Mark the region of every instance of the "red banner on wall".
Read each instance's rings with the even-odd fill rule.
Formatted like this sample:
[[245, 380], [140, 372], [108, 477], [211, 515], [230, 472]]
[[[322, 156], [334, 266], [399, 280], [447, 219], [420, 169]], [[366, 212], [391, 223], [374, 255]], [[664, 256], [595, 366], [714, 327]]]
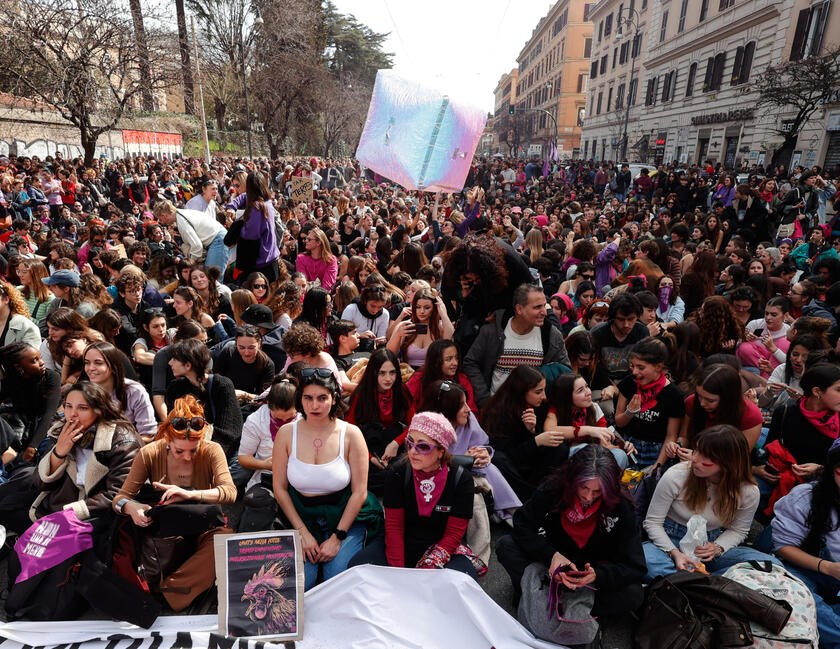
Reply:
[[182, 143], [182, 136], [178, 133], [164, 133], [148, 131], [132, 130], [122, 130], [124, 144], [154, 144], [166, 146], [173, 146], [180, 147]]

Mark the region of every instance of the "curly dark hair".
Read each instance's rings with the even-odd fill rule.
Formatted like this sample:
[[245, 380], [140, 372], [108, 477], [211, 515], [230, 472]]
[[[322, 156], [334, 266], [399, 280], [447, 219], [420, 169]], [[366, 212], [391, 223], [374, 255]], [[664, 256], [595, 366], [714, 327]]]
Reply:
[[733, 338], [738, 341], [743, 335], [743, 327], [736, 317], [729, 302], [723, 296], [712, 296], [706, 298], [700, 308], [692, 315], [692, 319], [696, 322], [700, 330], [699, 337], [699, 347], [701, 354], [706, 355], [719, 349], [722, 342]]
[[443, 284], [454, 289], [459, 285], [461, 277], [468, 273], [474, 273], [481, 277], [484, 284], [491, 292], [498, 293], [507, 288], [508, 280], [508, 274], [504, 259], [503, 251], [492, 238], [479, 235], [469, 234], [452, 250], [444, 269]]
[[289, 354], [298, 353], [313, 357], [325, 349], [325, 343], [324, 339], [318, 331], [310, 325], [305, 323], [297, 323], [292, 326], [283, 336], [282, 340], [285, 351]]

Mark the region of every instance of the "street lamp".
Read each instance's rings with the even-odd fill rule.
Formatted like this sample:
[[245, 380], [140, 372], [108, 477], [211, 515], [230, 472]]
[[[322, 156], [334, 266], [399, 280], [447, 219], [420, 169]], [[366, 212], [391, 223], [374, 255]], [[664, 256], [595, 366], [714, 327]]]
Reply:
[[633, 89], [633, 84], [635, 69], [635, 58], [633, 55], [633, 50], [634, 46], [639, 39], [641, 18], [639, 12], [632, 8], [628, 8], [628, 17], [622, 18], [620, 14], [616, 25], [619, 35], [623, 26], [634, 27], [634, 35], [630, 45], [629, 52], [631, 60], [631, 68], [627, 91], [625, 100], [626, 102], [621, 149], [620, 161], [624, 161], [627, 159], [629, 114], [631, 105], [631, 93]]

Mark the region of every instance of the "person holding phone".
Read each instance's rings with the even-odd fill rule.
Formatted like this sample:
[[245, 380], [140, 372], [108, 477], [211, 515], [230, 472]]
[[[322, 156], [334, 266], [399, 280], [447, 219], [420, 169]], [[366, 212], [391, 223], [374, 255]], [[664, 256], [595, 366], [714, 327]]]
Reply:
[[745, 328], [744, 341], [737, 347], [736, 354], [745, 367], [758, 368], [761, 374], [765, 379], [769, 376], [768, 365], [759, 361], [766, 360], [771, 370], [780, 364], [776, 354], [777, 350], [784, 355], [788, 350], [790, 343], [786, 336], [789, 328], [785, 321], [785, 317], [790, 311], [790, 302], [786, 297], [777, 296], [769, 300], [766, 305], [764, 318], [750, 321]]
[[392, 353], [401, 358], [415, 369], [424, 365], [428, 348], [434, 340], [451, 338], [454, 332], [454, 327], [450, 321], [443, 299], [431, 288], [415, 291], [410, 308], [410, 317], [398, 322], [391, 334], [387, 347]]
[[646, 569], [641, 540], [635, 520], [634, 504], [621, 485], [621, 472], [612, 454], [600, 445], [588, 444], [570, 458], [566, 464], [543, 481], [530, 499], [514, 514], [512, 534], [499, 539], [496, 548], [498, 559], [510, 576], [516, 602], [521, 595], [520, 585], [525, 568], [531, 563], [538, 562], [547, 567], [550, 575], [560, 568], [555, 578], [570, 590], [590, 586], [596, 590], [592, 615], [599, 618], [622, 615], [638, 608], [643, 601], [642, 580]]
[[779, 562], [776, 558], [750, 548], [741, 546], [750, 530], [752, 519], [759, 505], [759, 491], [749, 470], [750, 449], [744, 434], [735, 426], [724, 424], [706, 428], [697, 435], [690, 461], [677, 464], [665, 472], [656, 487], [642, 526], [649, 538], [643, 546], [647, 570], [646, 582], [679, 570], [695, 571], [697, 563], [680, 549], [680, 542], [687, 532], [687, 523], [692, 516], [699, 514], [707, 520], [707, 542], [694, 549], [694, 556], [704, 563], [708, 573], [720, 574], [736, 563], [753, 560]]

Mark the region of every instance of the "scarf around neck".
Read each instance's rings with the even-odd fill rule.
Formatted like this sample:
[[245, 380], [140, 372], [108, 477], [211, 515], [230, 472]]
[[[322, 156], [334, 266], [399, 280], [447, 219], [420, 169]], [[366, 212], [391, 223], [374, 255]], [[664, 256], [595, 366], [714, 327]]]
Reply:
[[572, 413], [572, 425], [577, 427], [586, 425], [587, 409], [583, 408], [573, 408]]
[[663, 372], [656, 381], [646, 385], [642, 385], [637, 382], [637, 392], [640, 396], [642, 402], [640, 411], [643, 412], [655, 407], [658, 404], [656, 398], [660, 391], [665, 387], [667, 379]]
[[414, 470], [409, 467], [413, 472], [415, 494], [419, 515], [427, 517], [431, 515], [441, 496], [447, 481], [449, 469], [449, 465], [442, 465], [437, 471], [427, 472]]
[[806, 399], [802, 398], [799, 403], [800, 411], [807, 421], [818, 431], [825, 436], [836, 440], [840, 434], [840, 413], [829, 409], [817, 411], [813, 411], [806, 409], [805, 404]]
[[584, 511], [578, 498], [576, 497], [573, 506], [569, 508], [563, 513], [561, 523], [564, 530], [581, 549], [589, 540], [594, 531], [598, 521], [598, 517], [596, 515], [600, 509], [603, 501], [599, 498], [597, 502]]

